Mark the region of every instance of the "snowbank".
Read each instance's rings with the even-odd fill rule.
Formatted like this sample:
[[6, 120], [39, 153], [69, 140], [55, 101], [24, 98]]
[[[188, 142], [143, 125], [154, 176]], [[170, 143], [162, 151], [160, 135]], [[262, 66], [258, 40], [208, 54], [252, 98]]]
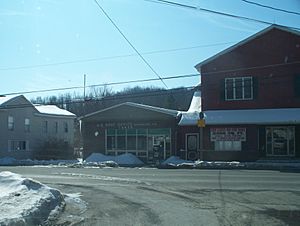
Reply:
[[5, 158], [0, 158], [0, 166], [15, 166], [19, 165], [24, 166], [43, 165], [64, 165], [73, 164], [78, 162], [78, 160], [36, 160], [26, 159], [18, 160], [14, 158], [10, 157], [3, 157]]
[[176, 165], [186, 163], [195, 163], [192, 161], [180, 159], [178, 156], [172, 156], [170, 157], [160, 164], [165, 165], [169, 165], [167, 164], [171, 165], [169, 164]]
[[93, 153], [88, 157], [86, 158], [85, 162], [86, 164], [93, 163], [110, 163], [114, 162], [119, 165], [122, 166], [139, 166], [144, 165], [144, 163], [134, 155], [130, 153], [124, 154], [117, 156], [107, 156], [100, 153]]
[[0, 161], [0, 165], [6, 166], [15, 165], [17, 162], [17, 160], [11, 157], [3, 157], [5, 158], [1, 158]]
[[5, 171], [0, 173], [0, 225], [40, 225], [48, 219], [54, 216], [63, 208], [65, 204], [63, 196], [58, 190], [49, 187], [31, 179], [24, 178], [20, 175]]

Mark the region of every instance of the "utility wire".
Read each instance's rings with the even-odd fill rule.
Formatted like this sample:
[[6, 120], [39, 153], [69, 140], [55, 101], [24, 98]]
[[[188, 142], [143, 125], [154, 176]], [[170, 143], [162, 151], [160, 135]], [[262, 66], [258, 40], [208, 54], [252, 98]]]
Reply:
[[188, 87], [184, 87], [169, 89], [156, 90], [147, 92], [147, 93], [143, 91], [135, 93], [123, 94], [114, 94], [116, 95], [101, 97], [103, 96], [97, 97], [98, 96], [91, 98], [93, 99], [87, 99], [81, 98], [83, 99], [69, 100], [63, 102], [63, 103], [58, 101], [58, 102], [54, 104], [48, 103], [38, 103], [18, 104], [0, 105], [0, 110], [6, 109], [25, 108], [34, 106], [53, 105], [59, 106], [63, 104], [80, 104], [87, 103], [85, 104], [104, 101], [111, 101], [129, 98], [151, 97], [152, 96], [162, 96], [166, 95], [179, 93], [183, 91], [187, 92], [191, 92], [195, 86], [190, 86]]
[[[242, 71], [257, 69], [263, 69], [270, 68], [275, 67], [273, 68], [284, 66], [295, 65], [300, 64], [300, 61], [295, 61], [293, 62], [283, 63], [258, 66], [248, 67], [243, 67], [225, 70], [209, 71], [204, 73], [198, 74], [200, 73], [192, 74], [177, 75], [161, 78], [164, 80], [179, 79], [193, 77], [200, 76], [203, 74], [207, 75], [212, 76], [216, 75], [220, 73], [232, 73]], [[87, 86], [87, 88], [99, 87], [103, 87], [117, 85], [122, 85], [127, 84], [138, 83], [151, 82], [160, 80], [160, 78], [152, 78], [150, 79], [145, 79], [133, 80], [116, 82], [108, 83], [96, 84]], [[66, 87], [51, 89], [38, 90], [19, 92], [8, 93], [4, 94], [0, 94], [0, 96], [20, 95], [23, 94], [41, 93], [44, 92], [61, 91], [66, 90], [81, 89], [85, 88], [82, 86], [76, 86], [72, 87]]]
[[140, 53], [129, 40], [116, 24], [99, 3], [97, 0], [94, 0], [97, 5], [102, 12], [113, 25], [121, 35], [132, 48], [138, 55], [142, 60], [150, 69], [160, 80], [165, 86], [167, 89], [168, 87], [161, 77], [148, 62]]
[[[26, 94], [39, 93], [57, 91], [69, 90], [78, 89], [82, 89], [85, 87], [81, 86], [75, 86], [73, 87], [66, 87], [51, 89], [36, 90], [20, 92], [15, 92], [3, 94], [1, 94], [1, 96], [5, 96], [16, 95]], [[162, 78], [152, 78], [150, 79], [145, 79], [133, 80], [116, 82], [99, 84], [92, 85], [86, 86], [86, 88], [101, 87], [117, 85], [122, 85], [127, 84], [147, 82], [159, 81]], [[167, 80], [184, 78], [195, 77], [201, 75], [198, 73], [194, 74], [176, 75], [175, 76], [163, 77], [162, 79]]]
[[[222, 12], [208, 9], [184, 4], [170, 1], [164, 0], [143, 0], [146, 1], [156, 3], [169, 5], [173, 6], [178, 7], [195, 10], [201, 11], [218, 15], [229, 17], [237, 19], [250, 21], [258, 23], [260, 23], [268, 25], [273, 25], [273, 23], [265, 21], [247, 17], [241, 16], [236, 15]], [[278, 25], [286, 28], [300, 30], [300, 28], [296, 27], [285, 26], [283, 25]]]
[[287, 10], [274, 7], [265, 5], [255, 2], [247, 0], [240, 0], [242, 1], [249, 4], [255, 5], [261, 7], [270, 9], [282, 12], [296, 15], [300, 15], [300, 13], [292, 11]]
[[[62, 65], [70, 64], [83, 63], [98, 61], [115, 59], [117, 58], [121, 58], [137, 56], [137, 54], [133, 53], [135, 54], [129, 54], [110, 56], [106, 56], [102, 57], [85, 59], [68, 61], [59, 62], [43, 64], [29, 65], [10, 67], [4, 67], [0, 68], [0, 71], [5, 71], [16, 70], [27, 69], [45, 67], [55, 66]], [[235, 43], [237, 43], [232, 41], [230, 42], [217, 43], [211, 44], [207, 44], [194, 46], [178, 48], [169, 49], [161, 50], [155, 50], [147, 52], [143, 52], [140, 54], [145, 55], [149, 55], [153, 54], [162, 53], [174, 52], [192, 49], [202, 48], [215, 46], [226, 45]]]

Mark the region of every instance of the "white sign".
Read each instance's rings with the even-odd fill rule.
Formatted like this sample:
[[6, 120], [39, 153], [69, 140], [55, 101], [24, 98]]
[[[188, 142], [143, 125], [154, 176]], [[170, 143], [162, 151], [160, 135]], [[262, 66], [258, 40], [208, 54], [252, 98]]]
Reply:
[[211, 128], [210, 131], [210, 140], [213, 141], [246, 141], [246, 128]]

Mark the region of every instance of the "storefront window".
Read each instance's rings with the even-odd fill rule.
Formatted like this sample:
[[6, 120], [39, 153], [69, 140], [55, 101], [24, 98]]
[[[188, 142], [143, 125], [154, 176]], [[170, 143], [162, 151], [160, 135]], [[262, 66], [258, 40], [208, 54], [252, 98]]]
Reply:
[[295, 154], [295, 131], [294, 127], [270, 127], [266, 128], [266, 140], [267, 150], [266, 154], [270, 156], [294, 156]]
[[124, 129], [117, 129], [116, 132], [117, 130], [116, 136], [117, 134], [117, 149], [124, 150], [126, 150], [126, 130]]
[[154, 145], [153, 140], [157, 140], [158, 138], [163, 141], [163, 148], [166, 154], [166, 155], [170, 155], [171, 144], [170, 133], [170, 129], [166, 128], [159, 128], [155, 129], [106, 129], [106, 140], [107, 150], [110, 151], [114, 150], [119, 152], [122, 151], [130, 152], [134, 152], [138, 153], [142, 151], [146, 155], [146, 150], [152, 150]]
[[127, 150], [136, 150], [136, 145], [137, 141], [136, 136], [136, 129], [128, 129], [127, 132]]
[[242, 148], [241, 141], [215, 141], [215, 150], [218, 151], [241, 151]]

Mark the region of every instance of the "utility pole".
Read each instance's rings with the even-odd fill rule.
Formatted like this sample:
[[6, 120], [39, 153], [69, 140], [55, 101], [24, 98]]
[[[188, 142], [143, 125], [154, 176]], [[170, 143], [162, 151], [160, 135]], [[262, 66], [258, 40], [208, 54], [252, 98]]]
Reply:
[[83, 96], [85, 102], [86, 92], [86, 74], [84, 74], [84, 95]]
[[81, 136], [82, 154], [83, 159], [85, 157], [84, 154], [84, 128], [85, 126], [83, 121], [86, 114], [85, 106], [86, 96], [86, 74], [84, 74], [84, 79], [83, 83], [84, 81], [83, 88], [84, 88], [83, 93], [83, 114], [82, 118], [80, 122], [80, 126], [81, 130], [80, 132]]

